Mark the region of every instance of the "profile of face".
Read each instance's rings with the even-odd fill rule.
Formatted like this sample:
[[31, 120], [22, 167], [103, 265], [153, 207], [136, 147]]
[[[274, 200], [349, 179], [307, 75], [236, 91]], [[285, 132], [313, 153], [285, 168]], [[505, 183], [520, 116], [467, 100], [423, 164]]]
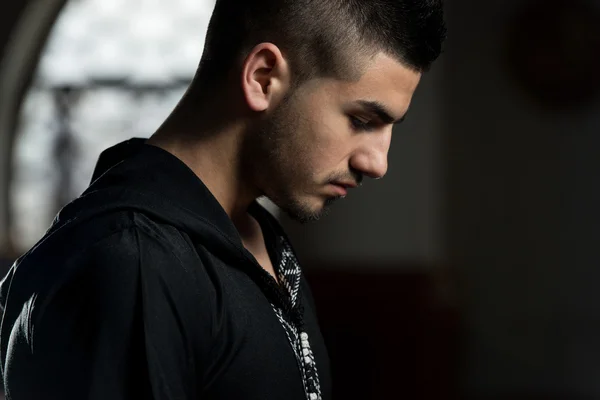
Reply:
[[252, 159], [255, 160], [252, 179], [259, 190], [292, 218], [301, 222], [318, 220], [335, 200], [345, 197], [348, 190], [360, 184], [364, 177], [381, 178], [386, 174], [393, 126], [404, 118], [421, 75], [381, 52], [370, 60], [359, 81], [349, 82], [328, 78], [316, 78], [289, 90], [278, 103], [264, 117], [250, 140]]

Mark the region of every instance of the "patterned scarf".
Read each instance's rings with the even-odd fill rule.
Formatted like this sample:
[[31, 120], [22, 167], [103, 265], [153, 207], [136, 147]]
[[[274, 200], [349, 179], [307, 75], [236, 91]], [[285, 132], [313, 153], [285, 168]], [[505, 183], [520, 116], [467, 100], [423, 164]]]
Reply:
[[[308, 334], [304, 332], [302, 327], [298, 326], [288, 319], [282, 309], [276, 306], [271, 303], [276, 315], [285, 331], [298, 363], [307, 400], [322, 400], [322, 395], [319, 380], [318, 372], [313, 353], [310, 346]], [[276, 269], [276, 273], [279, 281], [289, 296], [293, 308], [297, 307], [301, 275], [301, 270], [296, 258], [289, 244], [285, 238], [280, 237], [282, 249], [280, 262]]]

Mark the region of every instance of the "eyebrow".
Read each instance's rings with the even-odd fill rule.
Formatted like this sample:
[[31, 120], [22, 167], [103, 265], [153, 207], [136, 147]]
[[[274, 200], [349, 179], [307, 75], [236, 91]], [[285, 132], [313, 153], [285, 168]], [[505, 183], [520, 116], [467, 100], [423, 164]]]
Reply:
[[397, 120], [394, 118], [384, 105], [379, 102], [375, 101], [359, 100], [355, 102], [362, 107], [367, 111], [371, 113], [376, 115], [381, 121], [387, 124], [399, 124], [405, 120], [405, 116]]

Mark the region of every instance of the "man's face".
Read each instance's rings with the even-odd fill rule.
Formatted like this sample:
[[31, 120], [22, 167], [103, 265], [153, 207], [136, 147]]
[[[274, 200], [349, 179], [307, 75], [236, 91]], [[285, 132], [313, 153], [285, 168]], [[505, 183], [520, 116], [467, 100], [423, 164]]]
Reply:
[[268, 116], [257, 135], [252, 136], [252, 154], [256, 163], [254, 180], [261, 191], [291, 217], [302, 222], [316, 220], [322, 215], [328, 205], [345, 195], [348, 188], [360, 184], [364, 176], [380, 179], [386, 173], [388, 151], [390, 146], [393, 122], [403, 119], [421, 75], [407, 68], [392, 58], [381, 53], [371, 61], [359, 81], [350, 83], [332, 79], [314, 79], [298, 87]]

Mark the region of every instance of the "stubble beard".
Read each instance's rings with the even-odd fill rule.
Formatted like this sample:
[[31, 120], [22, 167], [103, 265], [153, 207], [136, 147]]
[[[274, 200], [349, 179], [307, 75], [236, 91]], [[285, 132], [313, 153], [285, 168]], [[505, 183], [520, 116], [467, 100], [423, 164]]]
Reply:
[[254, 166], [256, 182], [260, 182], [262, 192], [268, 198], [293, 220], [303, 224], [317, 221], [328, 214], [329, 206], [341, 197], [328, 198], [320, 209], [315, 209], [308, 199], [301, 199], [303, 194], [308, 197], [314, 197], [309, 193], [303, 192], [302, 184], [310, 181], [305, 169], [307, 164], [302, 147], [309, 144], [300, 144], [294, 136], [296, 128], [299, 124], [299, 118], [294, 112], [293, 100], [289, 97], [281, 102], [279, 107], [270, 118], [262, 123], [255, 133], [249, 145]]

